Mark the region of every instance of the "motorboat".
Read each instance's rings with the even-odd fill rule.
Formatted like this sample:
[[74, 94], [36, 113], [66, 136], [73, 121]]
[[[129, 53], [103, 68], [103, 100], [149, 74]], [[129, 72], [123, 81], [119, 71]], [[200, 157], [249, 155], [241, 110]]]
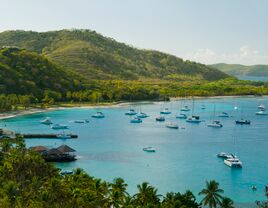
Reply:
[[75, 120], [72, 122], [76, 123], [80, 123], [78, 124], [85, 123], [89, 123], [89, 120], [85, 119], [86, 120]]
[[55, 136], [59, 139], [70, 139], [71, 137], [71, 136], [64, 133], [60, 134], [58, 134]]
[[233, 168], [240, 168], [242, 167], [242, 163], [238, 157], [237, 159], [237, 157], [233, 155], [225, 159], [224, 160], [224, 164], [225, 164], [230, 167]]
[[242, 118], [242, 119], [234, 121], [237, 123], [235, 124], [239, 124], [244, 125], [245, 124], [246, 125], [250, 125], [251, 121], [250, 120], [246, 120]]
[[45, 119], [40, 121], [41, 124], [49, 125], [53, 124], [53, 123], [50, 118], [51, 117], [46, 117]]
[[156, 152], [155, 148], [151, 147], [144, 147], [142, 150], [146, 152]]
[[142, 119], [138, 117], [135, 117], [131, 119], [130, 122], [133, 123], [142, 123]]
[[191, 110], [187, 105], [183, 107], [182, 106], [181, 111], [185, 111], [186, 112]]
[[165, 117], [163, 116], [158, 116], [157, 118], [156, 116], [156, 121], [163, 122], [165, 121]]
[[176, 118], [185, 119], [187, 118], [187, 115], [182, 113], [181, 113], [177, 115]]
[[268, 114], [265, 110], [261, 110], [257, 112], [256, 111], [256, 115], [268, 115]]
[[192, 117], [188, 117], [186, 120], [186, 122], [193, 123], [200, 123], [201, 121], [199, 116], [190, 116]]
[[219, 122], [221, 121], [215, 120], [210, 123], [206, 125], [209, 127], [220, 128], [224, 126]]
[[217, 154], [217, 157], [226, 159], [232, 156], [230, 153], [221, 152]]
[[129, 111], [125, 113], [125, 115], [129, 115], [132, 116], [137, 114], [137, 112], [133, 109], [129, 109]]
[[63, 170], [59, 172], [61, 173], [59, 174], [64, 175], [69, 175], [73, 174], [73, 171], [69, 171], [67, 170], [63, 171]]
[[168, 128], [174, 129], [178, 129], [180, 127], [175, 123], [169, 122], [171, 123], [167, 123], [166, 126]]
[[103, 113], [102, 112], [99, 112], [95, 113], [93, 116], [92, 114], [92, 118], [104, 118], [105, 117]]
[[68, 126], [67, 125], [57, 124], [53, 124], [55, 125], [51, 125], [51, 128], [55, 130], [66, 129], [68, 129]]
[[137, 114], [137, 117], [140, 118], [146, 118], [150, 116], [145, 113], [141, 112]]
[[168, 108], [166, 108], [159, 113], [164, 114], [171, 114], [171, 110], [170, 112]]
[[202, 110], [205, 110], [206, 108], [205, 104], [204, 106], [203, 104], [201, 107]]
[[219, 114], [219, 117], [229, 117], [229, 114], [227, 112], [223, 112]]

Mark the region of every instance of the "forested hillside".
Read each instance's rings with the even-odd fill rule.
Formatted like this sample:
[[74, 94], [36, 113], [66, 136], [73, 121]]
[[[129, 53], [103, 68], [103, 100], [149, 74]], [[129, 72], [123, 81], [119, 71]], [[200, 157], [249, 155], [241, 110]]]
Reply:
[[223, 71], [223, 72], [233, 76], [247, 76], [264, 77], [262, 76], [268, 77], [268, 65], [254, 65], [248, 66], [237, 64], [230, 64], [221, 63], [212, 65], [211, 66], [220, 70]]
[[189, 61], [185, 61], [175, 56], [151, 50], [140, 50], [118, 42], [110, 38], [105, 37], [93, 31], [87, 30], [59, 30], [61, 31], [43, 32], [41, 33], [29, 31], [8, 31], [0, 33], [0, 46], [15, 46], [39, 53], [45, 56], [66, 68], [71, 69], [83, 75], [89, 79], [123, 79], [134, 80], [149, 79], [196, 80], [218, 80], [229, 76], [224, 73], [211, 67], [201, 64]]

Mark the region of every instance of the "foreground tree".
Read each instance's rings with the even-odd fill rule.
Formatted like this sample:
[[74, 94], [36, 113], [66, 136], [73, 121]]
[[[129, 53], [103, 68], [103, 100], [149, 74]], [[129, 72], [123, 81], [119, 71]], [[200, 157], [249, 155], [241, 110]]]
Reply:
[[222, 196], [221, 194], [224, 192], [223, 190], [219, 188], [219, 183], [214, 180], [210, 181], [207, 181], [206, 184], [206, 188], [205, 188], [198, 194], [200, 195], [204, 195], [204, 197], [201, 202], [202, 203], [206, 206], [209, 206], [211, 208], [215, 208], [218, 206], [216, 205], [221, 205], [222, 201], [221, 201], [223, 197]]

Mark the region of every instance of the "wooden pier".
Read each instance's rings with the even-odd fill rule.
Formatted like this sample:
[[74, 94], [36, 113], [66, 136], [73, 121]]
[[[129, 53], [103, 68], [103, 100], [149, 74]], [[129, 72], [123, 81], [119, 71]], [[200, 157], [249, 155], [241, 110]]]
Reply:
[[[61, 134], [21, 134], [22, 137], [26, 139], [62, 139], [62, 138], [58, 136]], [[74, 139], [78, 138], [78, 135], [72, 134], [67, 134], [67, 136], [70, 136], [70, 139]]]

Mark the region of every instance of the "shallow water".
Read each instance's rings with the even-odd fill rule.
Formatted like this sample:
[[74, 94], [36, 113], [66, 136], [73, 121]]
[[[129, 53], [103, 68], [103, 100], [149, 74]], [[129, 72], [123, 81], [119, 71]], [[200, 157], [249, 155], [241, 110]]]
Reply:
[[[137, 104], [133, 107], [146, 113], [151, 116], [143, 120], [141, 124], [130, 124], [130, 117], [123, 114], [130, 108], [128, 106], [117, 108], [109, 108], [101, 109], [107, 116], [103, 119], [94, 119], [90, 117], [98, 109], [69, 109], [52, 111], [8, 119], [0, 122], [0, 126], [15, 130], [24, 133], [52, 133], [56, 131], [38, 122], [45, 117], [51, 117], [54, 123], [68, 124], [70, 128], [66, 132], [71, 132], [79, 135], [78, 139], [63, 142], [77, 150], [79, 159], [74, 162], [57, 164], [58, 167], [68, 170], [79, 167], [85, 170], [92, 175], [110, 181], [116, 177], [122, 177], [129, 184], [128, 191], [133, 194], [136, 190], [136, 185], [147, 180], [163, 194], [168, 191], [184, 191], [190, 188], [196, 195], [204, 186], [206, 180], [216, 179], [225, 191], [225, 195], [229, 196], [237, 202], [251, 202], [264, 199], [264, 187], [268, 182], [268, 116], [256, 116], [257, 107], [261, 102], [268, 106], [267, 97], [258, 97], [254, 98], [199, 99], [195, 101], [195, 112], [205, 121], [196, 125], [174, 118], [182, 104], [177, 101], [166, 103]], [[243, 162], [243, 169], [232, 169], [223, 164], [223, 160], [217, 158], [216, 154], [222, 151], [236, 153]], [[155, 123], [155, 118], [164, 107], [168, 107], [172, 111], [171, 115], [166, 116], [166, 121], [174, 121], [186, 129], [175, 130], [166, 128], [164, 123]], [[228, 112], [233, 117], [229, 118], [216, 118], [222, 121], [224, 126], [220, 129], [209, 128], [205, 125], [213, 118], [215, 105], [215, 117], [222, 111]], [[34, 139], [26, 141], [27, 146], [42, 145], [56, 147], [62, 144], [61, 140]], [[241, 115], [253, 123], [249, 126], [234, 125], [234, 120], [241, 118]], [[76, 119], [91, 119], [89, 124], [76, 124], [68, 121]], [[148, 153], [141, 151], [144, 146], [152, 146], [156, 148], [156, 153]], [[184, 100], [183, 104], [192, 105], [192, 100]], [[252, 185], [256, 185], [258, 190], [254, 192], [250, 189]], [[201, 110], [201, 104], [206, 104], [206, 110]], [[236, 105], [239, 110], [233, 110]]]

